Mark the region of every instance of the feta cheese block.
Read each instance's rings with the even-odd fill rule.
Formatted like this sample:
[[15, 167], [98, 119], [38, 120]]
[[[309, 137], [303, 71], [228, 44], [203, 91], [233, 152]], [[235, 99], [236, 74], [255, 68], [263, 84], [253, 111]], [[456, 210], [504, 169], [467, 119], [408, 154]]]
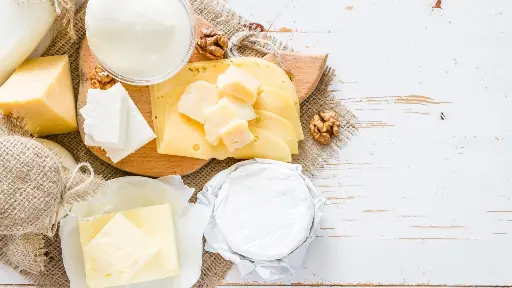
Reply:
[[219, 75], [217, 82], [217, 86], [224, 91], [231, 95], [239, 98], [247, 103], [252, 105], [256, 100], [258, 96], [261, 83], [256, 79], [243, 70], [232, 65], [223, 74]]
[[84, 118], [84, 131], [86, 135], [85, 141], [87, 146], [100, 146], [106, 148], [112, 148], [123, 149], [125, 148], [128, 101], [124, 91], [118, 86], [108, 90], [89, 89], [87, 97], [87, 104], [80, 111]]
[[220, 91], [217, 86], [208, 82], [200, 80], [192, 83], [185, 90], [179, 101], [178, 106], [179, 112], [203, 124], [205, 123], [205, 109], [209, 108], [217, 103], [221, 97]]
[[257, 117], [249, 122], [249, 126], [255, 128], [261, 129], [271, 133], [277, 137], [286, 144], [289, 148], [292, 154], [298, 154], [298, 140], [295, 131], [294, 127], [285, 119], [273, 113], [260, 110], [255, 110]]
[[248, 122], [244, 120], [235, 120], [231, 122], [220, 131], [220, 136], [224, 144], [231, 153], [237, 149], [242, 148], [253, 141], [254, 141], [254, 136], [249, 129]]
[[299, 116], [294, 108], [293, 103], [285, 96], [277, 90], [269, 89], [265, 89], [260, 95], [257, 100], [253, 105], [254, 109], [260, 110], [273, 113], [280, 116], [285, 119], [293, 125], [298, 140], [304, 140], [304, 134], [302, 129], [302, 125]]
[[18, 67], [14, 73], [0, 88], [0, 112], [4, 114], [11, 114], [15, 117], [22, 117], [27, 130], [34, 136], [43, 136], [53, 134], [59, 134], [77, 131], [76, 109], [70, 70], [70, 63], [67, 55], [59, 56], [44, 57], [27, 60], [22, 65]]
[[258, 261], [266, 261], [280, 259], [290, 254], [306, 240], [311, 231], [315, 214], [315, 209], [312, 197], [306, 182], [297, 171], [285, 168], [281, 165], [257, 164], [242, 166], [231, 173], [220, 189], [214, 207], [214, 218], [224, 238], [232, 250], [239, 254]]
[[174, 227], [173, 210], [170, 204], [147, 207], [104, 215], [92, 221], [79, 221], [80, 241], [85, 262], [87, 283], [89, 287], [112, 287], [156, 280], [175, 276], [179, 271], [179, 265], [176, 238]]
[[204, 127], [206, 140], [212, 145], [215, 146], [219, 144], [221, 130], [232, 121], [236, 119], [237, 113], [235, 106], [229, 101], [225, 98], [224, 98], [219, 101], [219, 103], [205, 110], [205, 123]]
[[120, 83], [117, 83], [107, 91], [118, 94], [122, 94], [127, 101], [126, 136], [124, 148], [120, 149], [101, 146], [107, 152], [107, 156], [111, 159], [112, 162], [116, 163], [127, 157], [157, 137], [131, 98], [128, 93]]

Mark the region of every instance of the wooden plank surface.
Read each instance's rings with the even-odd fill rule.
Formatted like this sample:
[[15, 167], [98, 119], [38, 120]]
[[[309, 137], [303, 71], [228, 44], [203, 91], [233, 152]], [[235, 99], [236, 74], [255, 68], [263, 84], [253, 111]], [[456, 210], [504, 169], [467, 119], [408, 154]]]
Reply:
[[[228, 4], [247, 17], [275, 31], [290, 31], [275, 34], [305, 53], [329, 53], [328, 64], [336, 68], [338, 77], [330, 89], [359, 117], [359, 132], [340, 153], [341, 165], [336, 161], [316, 173], [312, 180], [329, 199], [319, 238], [312, 244], [302, 268], [294, 278], [268, 283], [254, 276], [242, 279], [234, 269], [224, 283], [230, 286], [356, 286], [512, 286], [512, 112], [512, 55], [512, 1], [442, 0], [440, 9], [433, 9], [435, 0], [271, 0], [249, 1], [229, 0]], [[7, 269], [0, 268], [0, 283], [24, 283], [21, 279]]]

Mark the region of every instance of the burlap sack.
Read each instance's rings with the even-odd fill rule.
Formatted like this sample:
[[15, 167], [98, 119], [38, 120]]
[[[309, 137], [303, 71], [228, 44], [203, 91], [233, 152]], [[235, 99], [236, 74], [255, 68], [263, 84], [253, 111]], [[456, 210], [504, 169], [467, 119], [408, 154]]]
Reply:
[[[334, 76], [334, 69], [327, 68], [317, 88], [313, 93], [301, 106], [301, 117], [304, 131], [309, 131], [309, 122], [313, 115], [324, 109], [337, 111], [341, 119], [340, 129], [342, 132], [339, 139], [327, 147], [318, 145], [308, 134], [305, 140], [300, 143], [300, 154], [294, 158], [294, 162], [302, 165], [307, 173], [312, 173], [327, 161], [336, 161], [339, 156], [339, 149], [350, 137], [355, 131], [355, 117], [327, 90]], [[250, 22], [226, 6], [225, 2], [218, 0], [189, 0], [194, 12], [212, 24], [220, 31], [231, 37], [237, 33], [251, 30], [260, 31], [260, 26]], [[85, 35], [84, 21], [86, 1], [74, 16], [74, 36], [64, 29], [59, 33], [43, 56], [68, 54], [70, 59], [75, 93], [77, 97], [80, 82], [79, 61], [79, 46]], [[49, 137], [49, 139], [57, 142], [70, 151], [77, 160], [91, 163], [95, 171], [107, 180], [130, 175], [105, 163], [91, 153], [83, 143], [80, 136], [77, 132]], [[64, 271], [61, 257], [60, 244], [58, 237], [46, 239], [46, 249], [50, 260], [46, 264], [47, 270], [43, 273], [35, 274], [25, 272], [21, 273], [40, 287], [69, 287], [69, 283]], [[220, 255], [205, 252], [203, 258], [203, 264], [201, 276], [195, 287], [215, 287], [220, 284], [232, 266], [230, 262], [223, 259]], [[200, 170], [183, 178], [186, 184], [199, 190], [216, 174], [234, 164], [235, 160], [218, 161], [214, 160]], [[263, 57], [262, 53], [241, 43], [237, 49], [241, 55]], [[274, 38], [266, 35], [272, 44], [267, 49], [273, 49], [291, 51], [291, 48]], [[59, 0], [59, 2], [66, 2], [71, 0]]]

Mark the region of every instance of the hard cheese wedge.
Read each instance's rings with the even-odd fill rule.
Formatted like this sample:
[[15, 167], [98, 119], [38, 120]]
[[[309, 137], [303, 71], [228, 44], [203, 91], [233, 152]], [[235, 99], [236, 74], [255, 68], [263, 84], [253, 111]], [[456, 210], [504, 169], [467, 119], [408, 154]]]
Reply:
[[70, 71], [70, 63], [67, 55], [31, 59], [24, 62], [8, 80], [0, 88], [0, 111], [4, 114], [11, 114], [15, 117], [23, 117], [26, 128], [29, 132], [35, 136], [43, 136], [53, 134], [58, 134], [71, 132], [77, 130], [76, 110]]
[[294, 108], [293, 103], [284, 95], [277, 90], [269, 89], [265, 89], [259, 96], [256, 102], [253, 107], [256, 109], [273, 113], [280, 116], [285, 119], [292, 124], [295, 130], [298, 140], [304, 140], [304, 135], [299, 116]]
[[285, 119], [273, 113], [259, 110], [255, 110], [257, 117], [249, 122], [249, 126], [255, 128], [261, 129], [271, 133], [277, 137], [286, 144], [289, 148], [292, 154], [298, 154], [298, 140], [295, 131], [294, 127]]
[[81, 244], [83, 249], [86, 272], [87, 282], [90, 287], [109, 287], [150, 281], [175, 276], [179, 271], [176, 238], [174, 229], [173, 210], [170, 204], [148, 207], [111, 214], [104, 215], [92, 221], [80, 221], [79, 226]]

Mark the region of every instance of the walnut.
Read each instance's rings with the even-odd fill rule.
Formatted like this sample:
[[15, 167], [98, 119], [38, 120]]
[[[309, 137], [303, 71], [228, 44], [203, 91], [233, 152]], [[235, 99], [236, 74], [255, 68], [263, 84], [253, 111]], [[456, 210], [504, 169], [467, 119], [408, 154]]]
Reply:
[[218, 59], [223, 59], [225, 52], [228, 47], [228, 41], [229, 43], [228, 37], [221, 32], [219, 32], [212, 28], [207, 28], [205, 27], [201, 29], [202, 36], [196, 41], [196, 49], [202, 54], [213, 60]]
[[338, 115], [332, 111], [326, 110], [314, 116], [310, 123], [310, 132], [313, 138], [318, 142], [322, 144], [326, 145], [331, 143], [331, 138], [339, 135], [339, 128], [340, 124]]
[[115, 79], [106, 72], [100, 66], [96, 65], [95, 69], [91, 72], [90, 77], [89, 76], [91, 88], [105, 90], [107, 90], [116, 84], [117, 82]]

